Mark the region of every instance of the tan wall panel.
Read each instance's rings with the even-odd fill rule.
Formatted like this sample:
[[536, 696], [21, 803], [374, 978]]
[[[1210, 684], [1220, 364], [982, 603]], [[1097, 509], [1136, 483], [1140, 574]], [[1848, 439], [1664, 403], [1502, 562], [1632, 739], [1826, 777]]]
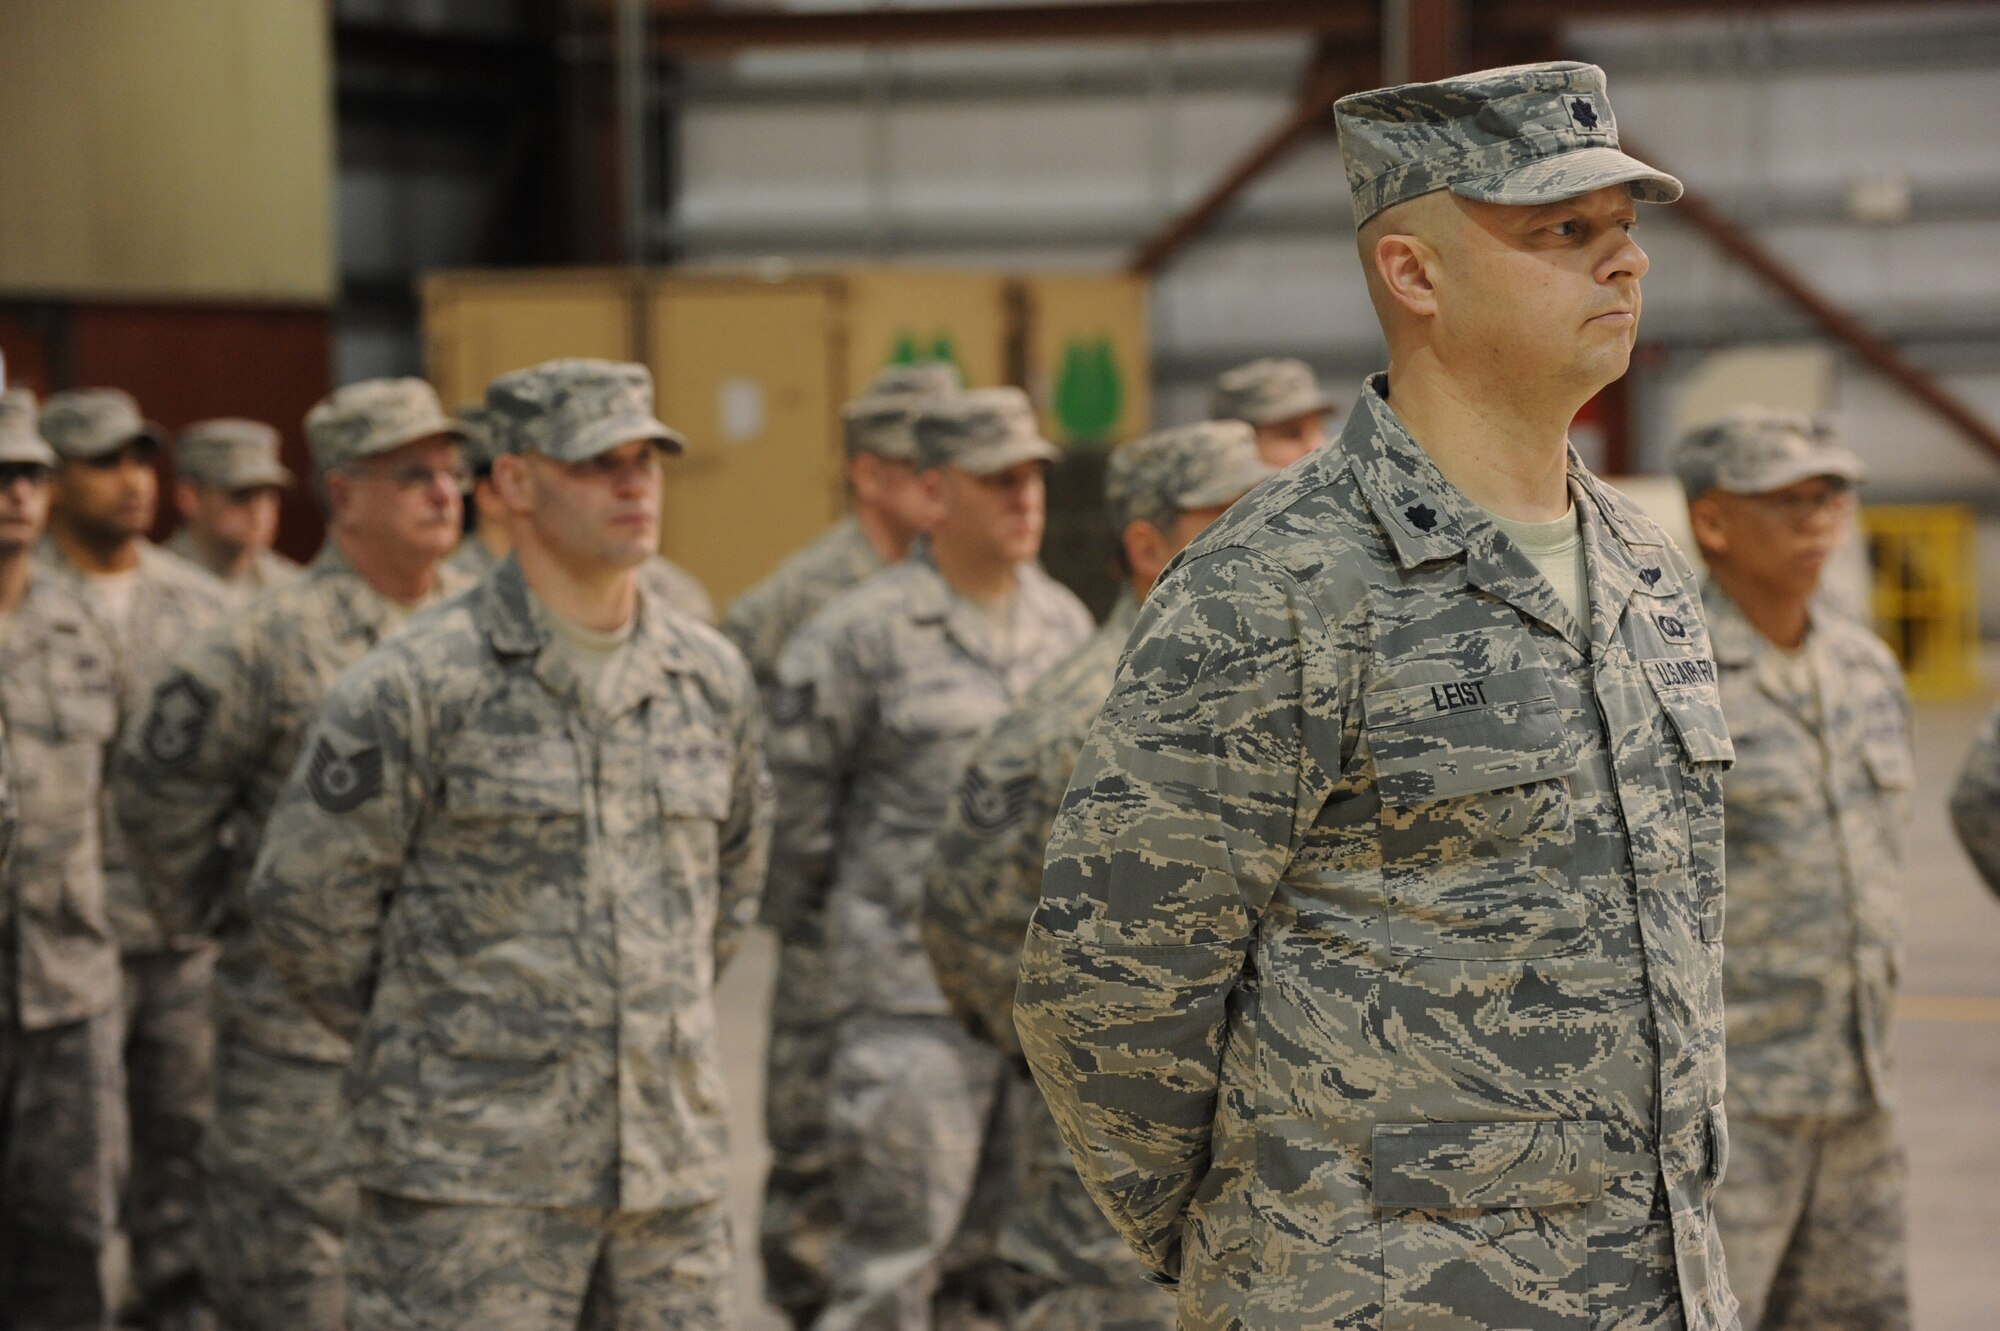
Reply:
[[1009, 382], [1008, 334], [1010, 319], [1008, 280], [996, 274], [890, 269], [846, 272], [847, 397], [858, 393], [884, 365], [900, 359], [932, 360], [943, 350], [959, 365], [971, 387], [995, 386]]
[[1136, 437], [1150, 429], [1150, 384], [1148, 286], [1144, 279], [1122, 275], [1059, 275], [1030, 276], [1021, 280], [1026, 323], [1025, 336], [1028, 388], [1039, 408], [1049, 438], [1065, 445], [1109, 445]]
[[0, 293], [73, 297], [261, 299], [324, 302], [334, 296], [332, 111], [327, 6], [302, 0], [14, 0], [0, 4]]
[[701, 579], [720, 606], [765, 576], [776, 564], [824, 530], [841, 512], [841, 460], [836, 411], [843, 398], [838, 290], [833, 282], [806, 280], [780, 283], [668, 278], [652, 286], [647, 299], [647, 339], [662, 418], [688, 436], [688, 452], [667, 463], [662, 550]]
[[549, 359], [580, 356], [629, 361], [640, 357], [635, 341], [636, 282], [623, 273], [597, 269], [523, 274], [436, 274], [424, 281], [422, 295], [428, 376], [449, 409], [480, 398], [492, 377]]

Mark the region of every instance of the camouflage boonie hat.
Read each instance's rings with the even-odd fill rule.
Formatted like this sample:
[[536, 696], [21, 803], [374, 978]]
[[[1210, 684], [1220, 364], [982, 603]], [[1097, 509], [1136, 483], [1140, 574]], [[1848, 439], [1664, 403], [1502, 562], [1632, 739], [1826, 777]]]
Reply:
[[934, 361], [914, 364], [892, 364], [881, 369], [863, 392], [862, 397], [905, 394], [925, 396], [939, 396], [962, 392], [965, 387], [960, 369], [951, 362]]
[[978, 475], [993, 475], [1026, 461], [1056, 462], [1061, 451], [1043, 437], [1027, 394], [1015, 387], [978, 389], [924, 404], [915, 418], [916, 462], [920, 471], [948, 465]]
[[143, 418], [132, 395], [113, 387], [64, 391], [53, 395], [42, 405], [39, 425], [42, 436], [62, 460], [87, 460], [111, 454], [134, 442], [143, 442], [155, 450], [165, 446], [166, 436], [161, 427]]
[[267, 423], [239, 418], [220, 418], [196, 423], [183, 429], [174, 442], [174, 464], [176, 475], [183, 480], [221, 490], [238, 491], [264, 487], [289, 488], [296, 478], [279, 461], [281, 441], [278, 431]]
[[1242, 421], [1257, 426], [1277, 424], [1317, 412], [1333, 412], [1340, 404], [1321, 389], [1310, 367], [1300, 360], [1265, 358], [1228, 370], [1218, 377], [1212, 397], [1210, 414], [1213, 419]]
[[1743, 407], [1689, 431], [1674, 449], [1672, 464], [1690, 502], [1713, 489], [1744, 495], [1767, 494], [1812, 477], [1835, 476], [1856, 484], [1866, 477], [1865, 464], [1843, 445], [1831, 424], [1803, 413], [1758, 407]]
[[30, 464], [54, 468], [58, 460], [57, 455], [40, 434], [37, 425], [36, 398], [26, 389], [14, 389], [0, 392], [0, 464]]
[[1143, 520], [1163, 529], [1180, 512], [1229, 504], [1277, 472], [1258, 453], [1253, 428], [1241, 420], [1213, 420], [1158, 432], [1115, 448], [1106, 467], [1106, 499], [1114, 525], [1120, 531], [1133, 520]]
[[1334, 106], [1344, 164], [1358, 227], [1392, 205], [1445, 188], [1466, 199], [1512, 205], [1546, 204], [1622, 183], [1641, 201], [1670, 204], [1682, 194], [1680, 181], [1621, 152], [1603, 70], [1594, 65], [1565, 61], [1499, 68], [1435, 82], [1400, 85], [1344, 96]]
[[365, 380], [339, 387], [309, 411], [304, 423], [313, 460], [321, 472], [338, 471], [363, 458], [376, 455], [440, 434], [464, 443], [465, 433], [460, 421], [445, 415], [433, 388], [421, 379], [406, 377]]
[[467, 470], [475, 479], [490, 472], [494, 461], [505, 450], [500, 446], [492, 415], [483, 401], [465, 404], [457, 411], [457, 417], [463, 428], [465, 440], [462, 456]]
[[673, 453], [685, 449], [685, 438], [655, 418], [652, 379], [645, 365], [579, 357], [548, 361], [498, 377], [488, 387], [485, 401], [496, 448], [503, 453], [536, 453], [563, 462], [585, 461], [633, 440], [646, 439]]

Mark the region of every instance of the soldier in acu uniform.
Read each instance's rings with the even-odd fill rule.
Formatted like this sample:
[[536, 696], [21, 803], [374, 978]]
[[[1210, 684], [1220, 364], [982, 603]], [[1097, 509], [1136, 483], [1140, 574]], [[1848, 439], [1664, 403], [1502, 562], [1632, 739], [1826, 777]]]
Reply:
[[329, 512], [327, 543], [303, 574], [255, 601], [175, 661], [123, 738], [113, 777], [115, 807], [159, 916], [174, 933], [203, 933], [221, 942], [215, 1001], [218, 1045], [214, 1117], [202, 1145], [209, 1296], [230, 1328], [342, 1331], [341, 1253], [354, 1204], [339, 1083], [349, 1043], [317, 1022], [285, 991], [252, 930], [245, 890], [273, 805], [334, 678], [395, 630], [416, 609], [465, 584], [441, 564], [458, 533], [459, 428], [422, 380], [386, 378], [343, 386], [311, 410], [304, 424]]
[[930, 850], [974, 743], [1044, 671], [1087, 636], [1091, 621], [1079, 601], [1036, 566], [1044, 515], [1043, 473], [1058, 451], [1040, 436], [1026, 396], [1016, 389], [986, 389], [934, 402], [916, 417], [917, 463], [938, 503], [930, 538], [905, 560], [834, 599], [795, 636], [779, 662], [771, 754], [782, 809], [767, 914], [784, 936], [814, 917], [827, 942], [829, 990], [847, 1002], [835, 1043], [830, 1131], [840, 1222], [833, 1247], [834, 1292], [815, 1325], [821, 1330], [930, 1328], [942, 1257], [964, 1219], [1003, 1082], [1000, 1058], [951, 1019], [919, 938], [922, 881]]
[[[1038, 681], [977, 747], [932, 856], [922, 934], [940, 985], [953, 1010], [980, 1039], [1018, 1057], [1012, 1010], [1022, 941], [1039, 896], [1049, 832], [1088, 726], [1106, 697], [1141, 602], [1167, 561], [1245, 492], [1274, 474], [1259, 456], [1250, 427], [1236, 421], [1203, 423], [1151, 436], [1115, 450], [1107, 466], [1106, 503], [1119, 534], [1130, 586], [1093, 637]], [[1172, 1293], [1145, 1280], [1145, 1270], [1083, 1190], [1051, 1118], [1036, 1105], [1023, 1129], [1023, 1184], [999, 1238], [999, 1256], [1025, 1271], [1025, 1305], [1011, 1323], [1017, 1331], [1172, 1331], [1176, 1318]]]
[[1327, 422], [1340, 404], [1321, 389], [1309, 366], [1297, 359], [1259, 359], [1223, 373], [1217, 380], [1212, 395], [1211, 414], [1215, 419], [1242, 421], [1253, 426], [1261, 456], [1273, 467], [1283, 468], [1325, 445]]
[[253, 919], [293, 993], [354, 1049], [348, 1080], [362, 1201], [346, 1261], [355, 1328], [709, 1329], [731, 1324], [725, 1184], [728, 1156], [712, 994], [713, 978], [755, 916], [768, 851], [771, 807], [755, 688], [739, 654], [718, 634], [658, 600], [636, 574], [657, 543], [660, 473], [655, 452], [680, 440], [653, 417], [650, 379], [640, 365], [562, 359], [497, 378], [486, 396], [503, 449], [493, 476], [517, 537], [514, 553], [476, 587], [416, 621], [341, 677], [274, 812], [251, 887]]
[[[208, 1001], [216, 949], [199, 935], [165, 933], [152, 915], [116, 828], [105, 826], [104, 864], [112, 916], [123, 958], [127, 1085], [134, 1152], [124, 1214], [142, 1320], [149, 1329], [199, 1327], [209, 1321], [203, 1309], [198, 1222], [201, 1184], [197, 1153], [209, 1106], [215, 1045]], [[42, 407], [41, 432], [60, 456], [49, 532], [39, 551], [51, 570], [66, 579], [107, 626], [117, 649], [127, 713], [138, 711], [166, 664], [228, 611], [228, 597], [215, 578], [146, 539], [157, 509], [158, 479], [152, 462], [163, 441], [160, 428], [143, 419], [131, 397], [115, 389], [87, 389], [53, 395]]]
[[1956, 834], [1983, 880], [1996, 894], [2000, 894], [2000, 711], [1989, 718], [1972, 745], [1950, 798], [1949, 809]]
[[19, 1331], [110, 1331], [122, 1280], [116, 1240], [127, 1150], [127, 1116], [119, 1038], [120, 961], [108, 914], [101, 860], [101, 775], [119, 721], [119, 685], [110, 638], [68, 585], [30, 557], [47, 517], [56, 456], [36, 431], [34, 401], [23, 391], [0, 394], [0, 721], [6, 733], [16, 831], [0, 872], [0, 1322]]
[[1906, 1162], [1892, 1132], [1889, 1052], [1901, 914], [1902, 845], [1913, 778], [1904, 687], [1895, 661], [1871, 629], [1816, 602], [1823, 569], [1849, 529], [1862, 464], [1823, 425], [1801, 415], [1747, 408], [1688, 434], [1673, 458], [1690, 503], [1690, 523], [1709, 570], [1703, 594], [1736, 763], [1723, 785], [1729, 891], [1728, 936], [1724, 970], [1731, 1163], [1714, 1205], [1746, 1331], [1907, 1331], [1910, 1322], [1905, 1263]]
[[199, 422], [182, 430], [174, 445], [175, 499], [183, 524], [167, 543], [168, 550], [205, 569], [223, 583], [233, 603], [239, 605], [297, 575], [300, 565], [270, 549], [277, 533], [281, 495], [295, 484], [295, 477], [279, 462], [280, 438], [274, 427], [259, 421], [227, 418]]
[[[818, 916], [793, 920], [780, 936], [765, 1075], [765, 1125], [772, 1155], [759, 1222], [766, 1298], [802, 1327], [810, 1325], [832, 1286], [827, 1257], [837, 1214], [828, 1161], [827, 1091], [841, 1000], [829, 987]], [[929, 520], [929, 504], [915, 465], [914, 416], [925, 402], [961, 391], [961, 382], [951, 365], [889, 366], [841, 415], [852, 513], [731, 604], [722, 629], [744, 653], [761, 688], [770, 693], [780, 654], [795, 631], [833, 597], [903, 557]]]
[[1560, 62], [1350, 95], [1336, 107], [1367, 281], [1390, 348], [1390, 370], [1368, 382], [1339, 439], [1239, 503], [1190, 546], [1156, 584], [1058, 816], [1016, 1000], [1016, 1030], [1086, 1185], [1159, 1280], [1177, 1283], [1187, 1331], [1444, 1327], [1730, 1331], [1737, 1323], [1709, 1201], [1724, 1161], [1721, 772], [1732, 758], [1693, 574], [1655, 525], [1585, 470], [1564, 437], [1578, 407], [1627, 368], [1647, 258], [1630, 237], [1636, 202], [1677, 198], [1678, 183], [1619, 151], [1601, 70]]
[[[502, 451], [491, 417], [483, 404], [473, 404], [460, 413], [469, 437], [466, 452], [470, 484], [466, 502], [473, 519], [450, 562], [476, 580], [489, 574], [513, 548], [513, 520], [492, 479], [493, 464]], [[714, 624], [717, 616], [712, 599], [698, 580], [679, 565], [655, 552], [640, 567], [638, 575], [660, 601], [707, 624]]]

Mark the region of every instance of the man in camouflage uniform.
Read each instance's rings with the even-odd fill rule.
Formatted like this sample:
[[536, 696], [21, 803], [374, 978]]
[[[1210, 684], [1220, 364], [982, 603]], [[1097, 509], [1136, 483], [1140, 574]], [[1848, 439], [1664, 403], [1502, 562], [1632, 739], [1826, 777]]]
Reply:
[[1977, 871], [1990, 889], [2000, 895], [2000, 711], [1989, 718], [1972, 745], [1950, 797], [1949, 809], [1956, 834]]
[[1584, 469], [1564, 437], [1577, 408], [1627, 368], [1646, 257], [1629, 237], [1636, 202], [1677, 198], [1678, 183], [1620, 152], [1601, 70], [1562, 62], [1354, 94], [1336, 105], [1367, 281], [1390, 348], [1390, 370], [1369, 380], [1339, 439], [1239, 503], [1187, 549], [1154, 587], [1056, 822], [1042, 895], [1024, 950], [1016, 1030], [1087, 1187], [1159, 1280], [1177, 1282], [1183, 1328], [1643, 1328], [1729, 1331], [1737, 1325], [1708, 1199], [1724, 1160], [1721, 773], [1731, 756], [1693, 574], [1655, 525]]
[[1339, 409], [1339, 403], [1321, 389], [1311, 369], [1302, 360], [1258, 359], [1223, 373], [1217, 379], [1212, 396], [1210, 415], [1217, 420], [1238, 420], [1253, 426], [1261, 455], [1272, 467], [1283, 468], [1325, 445], [1327, 420]]
[[297, 575], [300, 565], [270, 549], [277, 532], [281, 494], [295, 483], [292, 473], [279, 462], [279, 432], [264, 422], [222, 417], [193, 424], [181, 431], [174, 445], [175, 499], [183, 523], [167, 543], [167, 549], [206, 570], [222, 582], [237, 606]]
[[[214, 1045], [208, 1003], [216, 950], [203, 937], [163, 932], [152, 915], [117, 830], [106, 822], [104, 865], [111, 916], [123, 957], [126, 1080], [134, 1151], [123, 1220], [132, 1242], [133, 1277], [146, 1327], [204, 1326], [198, 1229], [201, 1179], [196, 1155], [209, 1107]], [[162, 438], [159, 428], [142, 418], [130, 396], [113, 388], [56, 393], [41, 408], [41, 432], [59, 456], [48, 535], [37, 553], [84, 598], [109, 630], [118, 653], [127, 714], [139, 711], [164, 665], [227, 612], [227, 597], [212, 576], [147, 540], [157, 507], [158, 477], [152, 466]]]
[[55, 455], [36, 432], [34, 402], [25, 391], [0, 393], [0, 721], [6, 731], [16, 832], [0, 872], [0, 1322], [19, 1331], [109, 1331], [122, 1279], [116, 1237], [127, 1152], [124, 1076], [119, 1049], [121, 977], [101, 866], [101, 774], [119, 720], [119, 688], [109, 636], [66, 583], [30, 558], [46, 519]]
[[1691, 527], [1708, 567], [1704, 598], [1736, 764], [1723, 783], [1729, 902], [1724, 974], [1731, 1164], [1714, 1206], [1746, 1331], [1907, 1331], [1910, 1321], [1905, 1264], [1905, 1161], [1892, 1130], [1889, 1053], [1901, 910], [1901, 848], [1914, 774], [1906, 726], [1908, 705], [1897, 664], [1871, 629], [1816, 602], [1823, 569], [1849, 529], [1861, 464], [1824, 425], [1796, 413], [1746, 408], [1688, 434], [1673, 461], [1689, 499]]
[[[817, 916], [808, 916], [781, 932], [765, 1071], [765, 1124], [772, 1157], [759, 1219], [766, 1299], [803, 1327], [811, 1325], [830, 1288], [829, 1249], [838, 1212], [831, 1181], [827, 1135], [827, 1097], [840, 1002], [828, 986], [825, 951]], [[841, 414], [852, 513], [732, 603], [722, 629], [744, 653], [761, 688], [769, 694], [780, 654], [794, 632], [833, 597], [904, 556], [929, 519], [927, 499], [915, 466], [914, 415], [924, 402], [959, 392], [962, 386], [953, 366], [934, 363], [889, 367]]]
[[[453, 565], [476, 581], [490, 573], [513, 548], [512, 518], [492, 481], [492, 467], [501, 450], [484, 404], [471, 404], [459, 416], [467, 428], [466, 460], [471, 482], [465, 499], [470, 518], [467, 531], [451, 558]], [[716, 609], [705, 588], [693, 575], [656, 551], [641, 565], [638, 575], [660, 602], [711, 626], [716, 622]]]
[[827, 989], [847, 1001], [836, 1037], [829, 1126], [839, 1222], [832, 1250], [833, 1292], [815, 1327], [928, 1329], [943, 1256], [966, 1213], [1004, 1078], [999, 1057], [951, 1020], [918, 935], [922, 882], [931, 847], [975, 741], [1047, 668], [1087, 636], [1091, 620], [1079, 602], [1035, 564], [1044, 523], [1044, 470], [1059, 454], [1040, 434], [1026, 396], [1016, 389], [986, 389], [934, 401], [915, 417], [917, 464], [937, 502], [930, 538], [902, 561], [830, 601], [793, 639], [779, 661], [771, 755], [781, 811], [767, 914], [783, 936], [816, 916], [828, 949]]
[[[922, 935], [941, 988], [956, 1015], [980, 1038], [1012, 1056], [1020, 1054], [1012, 1018], [1021, 944], [1040, 893], [1045, 847], [1087, 727], [1106, 698], [1140, 604], [1169, 559], [1245, 492], [1274, 473], [1260, 459], [1250, 426], [1234, 421], [1204, 423], [1164, 432], [1120, 447], [1108, 459], [1106, 503], [1119, 534], [1130, 586], [1096, 634], [1034, 685], [976, 749], [931, 858]], [[1083, 1190], [1050, 1116], [1037, 1105], [1023, 1128], [1023, 1186], [999, 1239], [999, 1256], [1025, 1271], [1027, 1302], [1012, 1323], [1017, 1331], [1174, 1331], [1173, 1294], [1145, 1280], [1145, 1271]]]
[[299, 767], [278, 800], [250, 890], [256, 928], [295, 995], [355, 1049], [347, 1080], [362, 1196], [346, 1264], [353, 1324], [373, 1328], [716, 1328], [731, 1324], [725, 1124], [712, 997], [713, 977], [755, 917], [770, 837], [770, 787], [758, 749], [759, 701], [741, 657], [719, 634], [660, 604], [636, 573], [657, 543], [661, 449], [680, 440], [652, 417], [651, 381], [641, 365], [563, 359], [509, 374], [489, 385], [487, 403], [504, 449], [493, 475], [517, 536], [515, 552], [474, 589], [409, 626], [335, 682]]
[[160, 918], [176, 933], [209, 935], [222, 943], [215, 998], [218, 1046], [214, 1116], [202, 1145], [207, 1274], [211, 1299], [230, 1328], [341, 1331], [343, 1319], [342, 1246], [354, 1205], [339, 1082], [349, 1043], [317, 1022], [285, 991], [252, 930], [245, 890], [271, 811], [332, 680], [395, 630], [413, 610], [463, 586], [465, 579], [440, 566], [458, 533], [459, 428], [419, 379], [385, 379], [342, 386], [310, 411], [305, 429], [329, 512], [326, 544], [303, 574], [260, 598], [178, 658], [124, 737], [113, 774], [114, 804]]

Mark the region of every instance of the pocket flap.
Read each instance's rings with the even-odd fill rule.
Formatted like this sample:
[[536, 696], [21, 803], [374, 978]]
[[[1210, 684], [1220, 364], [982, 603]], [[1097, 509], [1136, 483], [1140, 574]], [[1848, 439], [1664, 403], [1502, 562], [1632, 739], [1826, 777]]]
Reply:
[[581, 789], [574, 749], [567, 740], [527, 737], [476, 736], [460, 740], [446, 762], [444, 806], [449, 813], [464, 817], [509, 817], [572, 816], [582, 812]]
[[1691, 671], [1697, 666], [1705, 667], [1712, 681], [1713, 666], [1704, 661], [1647, 661], [1646, 674], [1689, 762], [1734, 764], [1735, 752], [1721, 704], [1718, 686], [1712, 682], [1674, 683], [1675, 671]]
[[1586, 1203], [1603, 1196], [1604, 1153], [1602, 1124], [1576, 1121], [1532, 1121], [1489, 1123], [1376, 1124], [1372, 1133], [1373, 1201], [1380, 1208], [1446, 1210], [1530, 1208]]
[[1525, 785], [1573, 773], [1577, 759], [1565, 733], [1546, 672], [1536, 667], [1485, 676], [1377, 690], [1366, 695], [1364, 709], [1379, 793], [1385, 805], [1401, 807]]
[[1915, 785], [1913, 765], [1909, 750], [1899, 738], [1868, 737], [1863, 744], [1864, 760], [1877, 788], [1888, 790], [1907, 790]]

